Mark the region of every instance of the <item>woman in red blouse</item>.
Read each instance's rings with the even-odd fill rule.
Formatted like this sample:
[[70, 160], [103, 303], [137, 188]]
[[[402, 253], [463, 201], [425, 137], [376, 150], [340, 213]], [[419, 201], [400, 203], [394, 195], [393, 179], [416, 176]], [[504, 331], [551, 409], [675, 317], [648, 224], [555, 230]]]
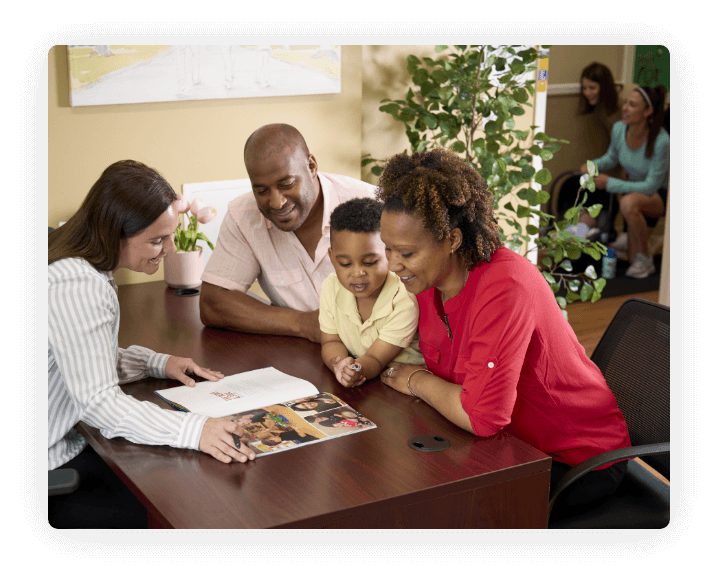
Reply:
[[[498, 227], [493, 213], [492, 196], [479, 173], [448, 150], [432, 151], [396, 156], [389, 161], [381, 177], [378, 195], [385, 203], [380, 228], [391, 270], [397, 274], [410, 292], [416, 294], [420, 308], [419, 336], [426, 366], [392, 364], [380, 377], [383, 382], [398, 391], [421, 398], [456, 425], [479, 436], [490, 436], [504, 428], [552, 457], [552, 486], [569, 468], [602, 452], [631, 446], [625, 420], [599, 369], [591, 362], [559, 308], [548, 285], [534, 264], [501, 245]], [[591, 507], [615, 491], [625, 474], [625, 461], [593, 471], [564, 492], [554, 509]]]

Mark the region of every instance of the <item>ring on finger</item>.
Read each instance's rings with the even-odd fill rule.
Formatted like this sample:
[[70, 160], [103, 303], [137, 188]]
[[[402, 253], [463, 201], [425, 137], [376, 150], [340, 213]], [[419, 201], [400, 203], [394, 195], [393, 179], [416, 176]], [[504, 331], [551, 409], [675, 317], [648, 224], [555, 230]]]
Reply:
[[395, 370], [394, 367], [389, 367], [388, 371], [387, 372], [387, 376], [391, 378], [394, 371]]

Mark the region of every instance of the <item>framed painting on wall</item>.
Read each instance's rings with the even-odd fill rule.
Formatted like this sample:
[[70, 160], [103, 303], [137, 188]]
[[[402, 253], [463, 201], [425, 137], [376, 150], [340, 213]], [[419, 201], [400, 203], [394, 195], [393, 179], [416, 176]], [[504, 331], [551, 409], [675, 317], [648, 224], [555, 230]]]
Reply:
[[72, 107], [82, 106], [211, 99], [341, 93], [341, 46], [335, 45], [72, 45], [67, 46], [70, 103]]

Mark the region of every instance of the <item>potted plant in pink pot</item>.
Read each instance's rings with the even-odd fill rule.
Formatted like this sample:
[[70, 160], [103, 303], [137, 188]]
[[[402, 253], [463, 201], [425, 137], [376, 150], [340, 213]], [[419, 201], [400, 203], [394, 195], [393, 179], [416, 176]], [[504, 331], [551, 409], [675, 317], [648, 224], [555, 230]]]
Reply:
[[[175, 232], [175, 244], [176, 252], [167, 254], [164, 259], [164, 279], [168, 286], [181, 289], [194, 288], [201, 286], [201, 275], [203, 271], [202, 246], [198, 246], [197, 242], [201, 240], [205, 241], [210, 249], [214, 250], [214, 245], [204, 234], [198, 231], [199, 224], [205, 224], [213, 220], [217, 215], [217, 210], [211, 206], [206, 206], [200, 198], [195, 198], [191, 203], [183, 199], [177, 203], [177, 210], [182, 216]], [[186, 226], [186, 216], [188, 212], [192, 214], [188, 219], [188, 223]]]

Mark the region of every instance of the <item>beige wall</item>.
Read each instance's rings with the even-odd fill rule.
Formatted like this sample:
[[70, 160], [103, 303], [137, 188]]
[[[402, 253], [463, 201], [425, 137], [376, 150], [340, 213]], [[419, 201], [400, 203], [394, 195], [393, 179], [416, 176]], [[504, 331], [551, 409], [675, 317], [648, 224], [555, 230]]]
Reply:
[[[360, 178], [362, 83], [361, 47], [344, 45], [342, 49], [342, 90], [340, 94], [194, 101], [81, 107], [71, 108], [69, 104], [66, 50], [65, 46], [55, 46], [49, 51], [48, 122], [48, 223], [53, 227], [69, 218], [77, 209], [94, 182], [108, 165], [120, 159], [137, 159], [159, 170], [178, 193], [184, 183], [247, 178], [242, 158], [243, 143], [253, 130], [266, 123], [285, 122], [296, 126], [303, 134], [321, 170]], [[121, 270], [117, 272], [118, 284], [163, 280], [163, 268], [152, 276]]]
[[[342, 94], [289, 97], [215, 100], [69, 108], [65, 46], [55, 46], [49, 51], [48, 148], [48, 225], [64, 221], [76, 210], [92, 184], [107, 165], [119, 159], [135, 158], [157, 168], [179, 192], [183, 183], [245, 178], [246, 172], [240, 156], [244, 142], [255, 128], [269, 122], [285, 122], [295, 125], [304, 135], [322, 170], [358, 177], [374, 184], [378, 180], [365, 168], [360, 170], [360, 158], [363, 153], [384, 159], [409, 147], [401, 124], [378, 110], [382, 98], [403, 98], [410, 80], [405, 59], [410, 53], [420, 57], [436, 55], [432, 46], [343, 45], [342, 50]], [[590, 138], [591, 133], [581, 126], [577, 114], [578, 96], [552, 96], [549, 91], [545, 129], [549, 135], [571, 141], [546, 165], [554, 176], [563, 170], [576, 168], [587, 159], [601, 155], [608, 146]], [[578, 83], [582, 67], [596, 59], [611, 67], [617, 82], [623, 77], [624, 46], [552, 46], [550, 53], [549, 85]], [[153, 277], [119, 270], [117, 278], [119, 284], [163, 279], [161, 268]], [[519, 128], [526, 129], [533, 121], [533, 115], [524, 115]], [[624, 90], [624, 94], [633, 87], [632, 82]]]

